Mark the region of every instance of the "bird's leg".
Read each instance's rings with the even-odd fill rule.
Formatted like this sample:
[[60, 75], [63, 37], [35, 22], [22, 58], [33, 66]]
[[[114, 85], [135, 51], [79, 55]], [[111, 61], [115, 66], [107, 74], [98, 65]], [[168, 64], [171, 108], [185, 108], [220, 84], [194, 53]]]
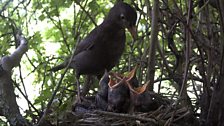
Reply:
[[82, 89], [81, 96], [85, 97], [86, 95], [86, 93], [87, 95], [93, 82], [93, 78], [94, 79], [92, 75], [87, 75], [87, 77]]
[[79, 74], [76, 74], [76, 78], [77, 90], [77, 101], [76, 99], [77, 103], [81, 103], [80, 89], [80, 84], [79, 80], [80, 76]]

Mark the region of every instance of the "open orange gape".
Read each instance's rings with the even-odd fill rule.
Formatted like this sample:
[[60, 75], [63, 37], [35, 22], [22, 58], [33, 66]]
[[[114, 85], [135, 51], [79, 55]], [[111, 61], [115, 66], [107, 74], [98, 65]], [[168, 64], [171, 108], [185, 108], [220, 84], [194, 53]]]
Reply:
[[126, 78], [122, 76], [124, 75], [114, 73], [110, 73], [110, 79], [108, 85], [108, 111], [119, 112], [128, 112], [130, 103], [130, 98], [128, 85], [127, 87], [126, 83]]
[[[147, 89], [149, 82], [149, 81], [143, 85], [139, 85], [139, 83], [136, 77], [136, 71], [138, 67], [136, 65], [136, 67], [125, 75], [119, 73], [111, 72], [108, 74], [106, 71], [104, 75], [108, 75], [109, 78], [108, 83], [106, 86], [108, 86], [108, 89], [105, 88], [105, 82], [103, 82], [105, 76], [101, 79], [100, 84], [100, 91], [101, 93], [97, 95], [97, 103], [102, 103], [99, 99], [100, 94], [102, 97], [102, 92], [104, 92], [104, 102], [103, 106], [98, 106], [99, 108], [103, 108], [103, 110], [111, 111], [116, 112], [122, 112], [124, 113], [138, 111], [145, 112], [149, 111], [154, 110], [158, 107], [155, 102], [151, 96], [149, 91]], [[107, 90], [107, 98], [105, 98], [105, 91], [101, 91], [103, 90]], [[103, 104], [99, 104], [97, 105], [101, 105]], [[104, 103], [107, 102], [107, 104]], [[106, 108], [104, 107], [107, 106]]]

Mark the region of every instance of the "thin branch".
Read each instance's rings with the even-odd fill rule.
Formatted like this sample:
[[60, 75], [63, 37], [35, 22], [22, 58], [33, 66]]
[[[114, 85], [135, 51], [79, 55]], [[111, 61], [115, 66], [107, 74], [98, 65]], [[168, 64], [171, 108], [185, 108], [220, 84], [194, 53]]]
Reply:
[[16, 82], [12, 80], [15, 86], [26, 100], [30, 106], [34, 109], [35, 112], [37, 112], [38, 116], [41, 116], [40, 111], [39, 113], [38, 109], [35, 108], [35, 107], [25, 94], [23, 93], [19, 86]]
[[[67, 44], [67, 39], [65, 37], [63, 30], [61, 26], [61, 24], [59, 16], [59, 12], [58, 11], [58, 16], [57, 16], [59, 20], [60, 23], [58, 25], [58, 22], [54, 19], [52, 18], [48, 11], [44, 9], [44, 11], [47, 15], [47, 17], [51, 20], [55, 27], [59, 29], [62, 35], [63, 39], [63, 41], [70, 53], [70, 48], [68, 42]], [[58, 8], [57, 7], [57, 9], [58, 9]]]
[[6, 8], [9, 4], [9, 3], [13, 1], [14, 0], [8, 0], [4, 5], [0, 11], [0, 15], [2, 15], [2, 13]]
[[186, 87], [187, 83], [187, 78], [189, 69], [190, 59], [191, 51], [190, 51], [192, 43], [191, 45], [191, 35], [189, 30], [190, 28], [191, 22], [190, 18], [191, 19], [190, 17], [192, 13], [192, 11], [193, 7], [192, 9], [193, 2], [194, 1], [190, 0], [189, 3], [188, 7], [189, 6], [187, 21], [186, 34], [186, 49], [185, 54], [186, 52], [185, 57], [186, 55], [185, 60], [185, 67], [183, 80], [181, 89], [179, 95], [178, 102], [182, 97], [183, 99], [183, 101], [185, 105], [189, 105], [187, 103], [187, 91], [186, 89], [187, 85]]
[[[149, 90], [153, 90], [154, 83], [155, 67], [156, 51], [157, 46], [158, 42], [158, 24], [159, 8], [159, 1], [157, 0], [153, 0], [152, 18], [152, 26], [151, 28], [152, 30], [150, 44], [149, 54], [148, 67], [148, 74], [147, 72], [148, 77], [146, 77], [150, 80], [149, 89]], [[148, 7], [151, 5], [147, 5]]]
[[[23, 79], [21, 68], [21, 65], [19, 65], [19, 75], [22, 85], [25, 95], [27, 98], [28, 100], [28, 97], [25, 85]], [[28, 104], [28, 105], [30, 109], [29, 102]]]
[[86, 9], [81, 5], [79, 1], [75, 0], [75, 3], [79, 5], [80, 7], [87, 15], [95, 26], [97, 26], [97, 24], [93, 18], [87, 10], [86, 12]]
[[95, 110], [95, 112], [100, 114], [107, 115], [115, 117], [124, 118], [128, 119], [132, 119], [137, 120], [150, 122], [156, 125], [158, 125], [158, 123], [155, 119], [142, 117], [135, 115], [126, 114], [120, 113], [116, 113], [103, 111], [99, 110]]
[[44, 113], [40, 119], [38, 123], [38, 126], [41, 126], [45, 121], [46, 116], [48, 112], [50, 109], [52, 103], [54, 99], [54, 98], [56, 95], [62, 83], [62, 81], [69, 68], [70, 65], [75, 54], [75, 51], [73, 51], [73, 53], [70, 59], [68, 64], [65, 69], [62, 75], [61, 76], [61, 77], [53, 93], [51, 98], [48, 103], [46, 109]]

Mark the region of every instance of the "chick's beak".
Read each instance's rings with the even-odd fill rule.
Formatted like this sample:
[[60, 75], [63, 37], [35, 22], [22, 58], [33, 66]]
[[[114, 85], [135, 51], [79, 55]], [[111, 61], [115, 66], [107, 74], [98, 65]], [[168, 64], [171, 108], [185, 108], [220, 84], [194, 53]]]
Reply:
[[136, 26], [132, 26], [128, 28], [128, 30], [131, 34], [134, 40], [138, 39], [137, 38], [137, 30]]

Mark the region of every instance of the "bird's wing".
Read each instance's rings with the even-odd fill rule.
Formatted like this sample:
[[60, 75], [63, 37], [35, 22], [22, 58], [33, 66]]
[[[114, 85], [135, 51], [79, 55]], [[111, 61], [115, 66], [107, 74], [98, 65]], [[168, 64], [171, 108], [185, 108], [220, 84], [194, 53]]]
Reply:
[[98, 27], [95, 28], [95, 29], [91, 31], [89, 35], [85, 36], [87, 37], [83, 39], [77, 46], [75, 51], [75, 55], [76, 55], [81, 52], [87, 50], [91, 50], [93, 48], [97, 41], [99, 30], [98, 32]]

